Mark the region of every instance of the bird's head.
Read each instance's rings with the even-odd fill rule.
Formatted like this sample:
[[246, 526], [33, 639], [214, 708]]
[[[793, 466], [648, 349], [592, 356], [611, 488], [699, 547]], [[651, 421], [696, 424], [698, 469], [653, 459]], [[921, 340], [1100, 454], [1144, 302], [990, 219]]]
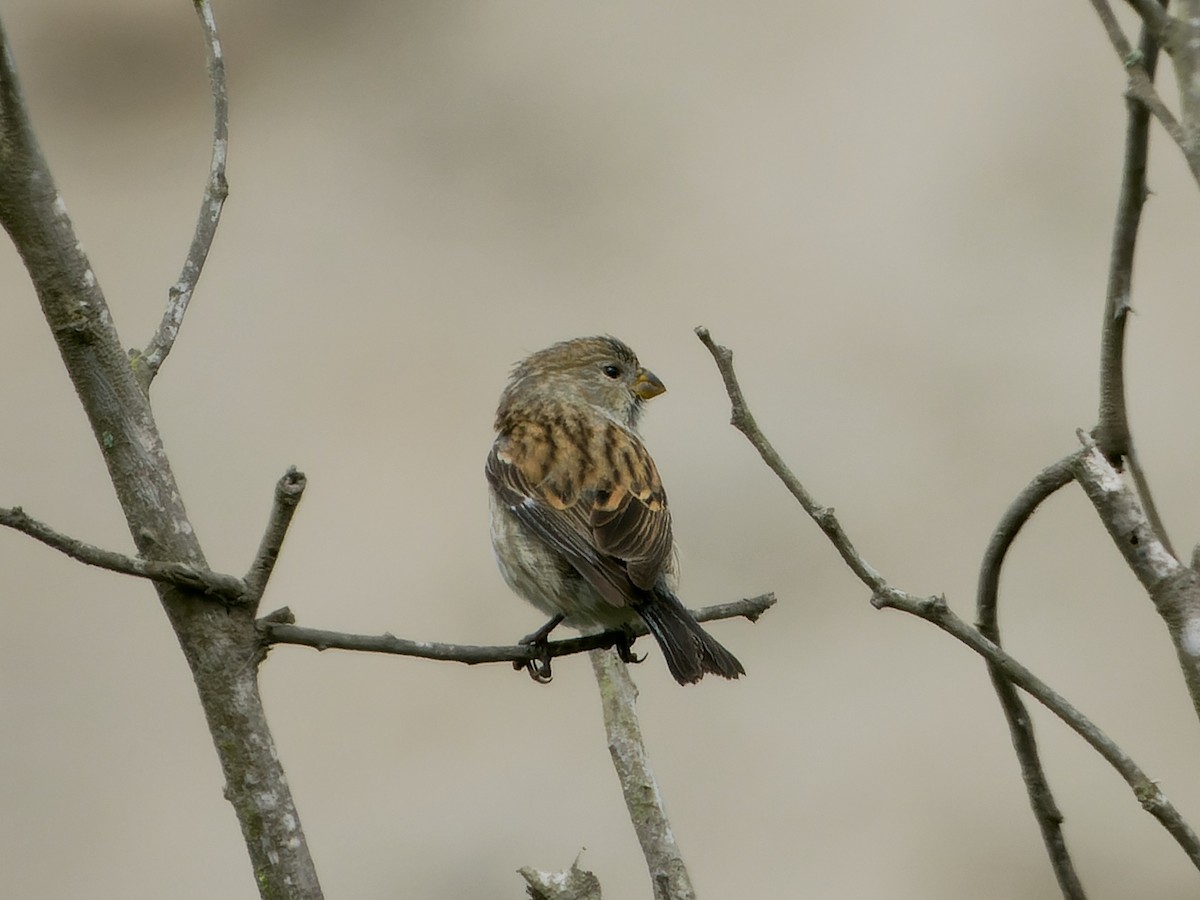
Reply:
[[606, 335], [568, 340], [531, 354], [514, 367], [510, 381], [501, 399], [500, 416], [517, 397], [524, 399], [540, 398], [584, 401], [605, 411], [627, 426], [635, 428], [644, 402], [664, 392], [666, 388], [659, 378], [641, 366], [634, 352], [620, 340]]

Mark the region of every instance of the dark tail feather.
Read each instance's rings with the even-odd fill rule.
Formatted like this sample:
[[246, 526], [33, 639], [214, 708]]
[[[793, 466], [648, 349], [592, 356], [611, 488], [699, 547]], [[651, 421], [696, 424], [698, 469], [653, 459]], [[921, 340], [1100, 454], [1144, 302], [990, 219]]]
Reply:
[[673, 677], [681, 684], [696, 683], [707, 673], [714, 673], [730, 680], [746, 673], [740, 662], [698, 624], [674, 594], [657, 589], [646, 600], [635, 608], [660, 646]]

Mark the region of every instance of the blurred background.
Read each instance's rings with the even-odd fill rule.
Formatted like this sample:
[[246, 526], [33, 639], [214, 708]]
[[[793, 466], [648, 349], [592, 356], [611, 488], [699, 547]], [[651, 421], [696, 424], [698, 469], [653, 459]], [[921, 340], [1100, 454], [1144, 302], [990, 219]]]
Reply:
[[[304, 626], [461, 642], [510, 643], [542, 620], [504, 587], [491, 559], [482, 468], [496, 399], [514, 360], [555, 340], [603, 331], [626, 339], [670, 388], [650, 409], [643, 428], [668, 486], [684, 558], [684, 600], [697, 606], [775, 590], [781, 602], [762, 622], [711, 626], [748, 668], [746, 680], [679, 688], [655, 651], [635, 672], [645, 733], [680, 844], [702, 897], [1057, 898], [999, 709], [981, 661], [924, 622], [871, 608], [864, 589], [728, 422], [728, 402], [694, 325], [731, 347], [758, 421], [819, 501], [832, 505], [866, 557], [900, 588], [942, 594], [970, 621], [979, 557], [1003, 509], [1036, 472], [1077, 446], [1074, 430], [1095, 423], [1098, 339], [1124, 126], [1123, 72], [1088, 4], [608, 2], [342, 2], [218, 2], [231, 100], [230, 201], [181, 337], [153, 389], [159, 423], [194, 524], [214, 568], [240, 575], [255, 552], [278, 475], [295, 463], [310, 481], [263, 607], [290, 606]], [[560, 662], [548, 687], [511, 671], [280, 646], [261, 672], [268, 715], [329, 898], [521, 898], [518, 866], [565, 869], [579, 853], [613, 900], [652, 896], [606, 749], [595, 686], [585, 657]], [[0, 530], [0, 864], [7, 896], [26, 898], [255, 898], [253, 878], [188, 672], [149, 585], [82, 566], [18, 534]], [[9, 0], [0, 5], [40, 140], [127, 346], [145, 346], [183, 261], [207, 172], [211, 116], [202, 40], [189, 2]], [[1199, 733], [1165, 630], [1078, 490], [1064, 489], [1019, 537], [1002, 585], [1007, 645], [1125, 747], [1194, 823], [1200, 822]], [[1195, 402], [1200, 210], [1182, 159], [1155, 128], [1149, 202], [1140, 247], [1127, 360], [1134, 433], [1176, 544], [1185, 553], [1200, 529]], [[133, 551], [106, 473], [18, 258], [0, 241], [0, 500], [99, 546]], [[1197, 896], [1197, 873], [1104, 762], [1040, 708], [1033, 713], [1079, 869], [1094, 898]]]

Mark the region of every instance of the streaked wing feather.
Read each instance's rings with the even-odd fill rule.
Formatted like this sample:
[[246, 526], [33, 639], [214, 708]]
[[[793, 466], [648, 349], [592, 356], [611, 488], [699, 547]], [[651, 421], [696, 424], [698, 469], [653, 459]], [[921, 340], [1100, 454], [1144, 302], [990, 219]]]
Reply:
[[590, 519], [596, 547], [602, 552], [623, 560], [630, 578], [635, 585], [646, 590], [652, 588], [666, 566], [673, 547], [671, 519], [662, 485], [652, 457], [635, 435], [623, 430], [616, 433], [610, 432], [609, 439], [621, 442], [622, 452], [616, 455], [619, 463], [612, 490], [599, 492]]
[[563, 555], [578, 572], [609, 602], [618, 607], [627, 606], [635, 590], [620, 561], [597, 550], [585, 506], [577, 501], [559, 509], [550, 503], [522, 471], [519, 462], [502, 458], [499, 440], [489, 455], [485, 469], [487, 480], [499, 498], [518, 519], [552, 548]]

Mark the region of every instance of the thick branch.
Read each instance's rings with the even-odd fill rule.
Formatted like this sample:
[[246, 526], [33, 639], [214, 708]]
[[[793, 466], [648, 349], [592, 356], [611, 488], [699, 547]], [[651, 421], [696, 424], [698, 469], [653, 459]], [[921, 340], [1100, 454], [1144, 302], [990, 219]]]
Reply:
[[214, 107], [213, 139], [209, 178], [205, 188], [193, 238], [179, 277], [169, 290], [168, 301], [164, 315], [152, 340], [140, 354], [133, 350], [130, 354], [140, 383], [147, 389], [173, 346], [215, 236], [228, 188], [225, 171], [228, 145], [228, 104], [222, 48], [209, 0], [193, 0], [206, 41], [209, 77]]
[[[989, 675], [1005, 716], [1031, 806], [1063, 896], [1069, 900], [1083, 900], [1085, 894], [1069, 854], [1062, 828], [1063, 816], [1058, 808], [1041, 763], [1032, 721], [1018, 691], [994, 662], [988, 660]], [[1008, 508], [994, 532], [983, 557], [977, 593], [977, 626], [981, 635], [999, 646], [998, 598], [1000, 573], [1009, 548], [1019, 532], [1041, 503], [1072, 480], [1073, 455], [1059, 461], [1042, 472], [1023, 490]]]
[[236, 578], [181, 563], [151, 561], [106, 550], [70, 537], [29, 516], [19, 506], [10, 509], [0, 508], [0, 524], [21, 532], [83, 563], [119, 573], [139, 577], [217, 596], [229, 602], [242, 602], [246, 593], [246, 585]]
[[593, 650], [590, 657], [599, 689], [609, 749], [629, 814], [649, 869], [655, 900], [695, 900], [696, 895], [676, 841], [649, 761], [636, 712], [637, 690], [625, 664], [614, 650]]
[[1200, 573], [1178, 561], [1159, 539], [1134, 492], [1091, 439], [1080, 433], [1087, 449], [1076, 458], [1075, 475], [1126, 562], [1150, 597], [1169, 630], [1196, 712], [1200, 717]]
[[[734, 411], [733, 424], [745, 434], [764, 460], [822, 529], [851, 568], [871, 591], [871, 603], [878, 608], [893, 608], [915, 615], [941, 628], [996, 666], [1002, 675], [1024, 689], [1065, 722], [1108, 760], [1131, 787], [1142, 806], [1159, 820], [1176, 839], [1196, 866], [1200, 869], [1200, 842], [1159, 789], [1122, 750], [1076, 709], [993, 642], [958, 618], [947, 606], [944, 598], [920, 598], [891, 587], [876, 570], [864, 560], [828, 510], [816, 503], [783, 462], [750, 415], [732, 364], [732, 352], [714, 342], [706, 329], [696, 328], [697, 334], [713, 356], [724, 381]], [[1200, 621], [1198, 617], [1195, 631], [1197, 649], [1200, 650]]]
[[[45, 317], [92, 428], [139, 554], [148, 561], [189, 565], [201, 571], [208, 568], [173, 475], [144, 386], [133, 373], [103, 295], [35, 139], [20, 92], [11, 50], [0, 24], [0, 219], [28, 270]], [[157, 591], [191, 670], [226, 780], [226, 796], [236, 810], [260, 895], [267, 900], [319, 900], [321, 891], [292, 797], [276, 753], [259, 694], [256, 663], [262, 650], [250, 609], [198, 601], [197, 592], [156, 581]]]
[[[505, 662], [522, 665], [528, 662], [560, 657], [602, 648], [616, 647], [628, 639], [629, 633], [636, 637], [649, 633], [640, 623], [630, 627], [629, 632], [606, 632], [534, 645], [528, 644], [484, 646], [407, 640], [387, 633], [380, 635], [363, 635], [320, 630], [296, 626], [289, 610], [277, 610], [258, 621], [264, 645], [293, 644], [322, 650], [333, 649], [385, 653], [427, 659], [458, 662], [470, 665]], [[755, 621], [777, 602], [774, 593], [768, 593], [757, 597], [703, 608], [692, 613], [699, 622], [741, 617]]]

